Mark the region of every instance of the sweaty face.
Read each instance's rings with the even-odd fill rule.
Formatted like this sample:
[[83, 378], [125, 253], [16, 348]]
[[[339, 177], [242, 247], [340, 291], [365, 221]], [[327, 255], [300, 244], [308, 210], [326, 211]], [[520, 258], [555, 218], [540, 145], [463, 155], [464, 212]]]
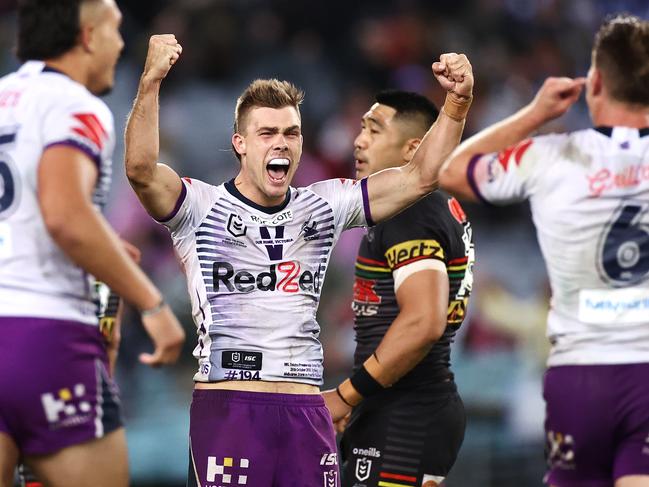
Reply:
[[122, 18], [121, 12], [113, 0], [105, 0], [97, 4], [91, 3], [81, 9], [82, 26], [86, 25], [92, 28], [92, 34], [90, 42], [91, 55], [93, 56], [91, 75], [89, 81], [89, 89], [93, 94], [100, 95], [108, 93], [114, 85], [115, 67], [124, 46], [123, 40], [119, 30]]
[[400, 166], [407, 162], [403, 157], [403, 149], [406, 141], [398, 122], [394, 118], [396, 114], [396, 109], [376, 102], [362, 118], [361, 125], [361, 130], [354, 142], [354, 154], [356, 173], [356, 178], [361, 179], [388, 167]]
[[241, 171], [236, 179], [237, 187], [242, 194], [256, 203], [265, 206], [274, 206], [282, 203], [299, 163], [302, 151], [301, 121], [297, 110], [293, 107], [288, 106], [279, 109], [256, 107], [249, 111], [245, 118], [242, 133], [233, 135], [233, 143], [241, 157]]

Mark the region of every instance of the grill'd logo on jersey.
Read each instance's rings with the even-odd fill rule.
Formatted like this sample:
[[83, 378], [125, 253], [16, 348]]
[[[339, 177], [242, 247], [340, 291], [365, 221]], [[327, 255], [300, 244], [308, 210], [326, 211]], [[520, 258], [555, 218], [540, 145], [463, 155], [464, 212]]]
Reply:
[[230, 292], [250, 293], [256, 290], [265, 291], [280, 291], [288, 293], [296, 293], [300, 291], [319, 293], [320, 289], [320, 274], [319, 270], [314, 273], [308, 270], [302, 271], [299, 262], [289, 261], [270, 265], [268, 270], [255, 275], [245, 270], [236, 271], [231, 263], [218, 261], [213, 264], [213, 272], [214, 292], [220, 292], [222, 284]]
[[384, 253], [390, 268], [394, 269], [418, 260], [431, 257], [444, 260], [444, 252], [440, 244], [435, 240], [410, 240], [391, 247]]
[[586, 175], [588, 181], [590, 196], [598, 197], [605, 193], [620, 189], [624, 189], [638, 186], [645, 182], [649, 181], [649, 165], [643, 165], [639, 164], [628, 166], [617, 172], [613, 172], [605, 168], [598, 171], [592, 175]]

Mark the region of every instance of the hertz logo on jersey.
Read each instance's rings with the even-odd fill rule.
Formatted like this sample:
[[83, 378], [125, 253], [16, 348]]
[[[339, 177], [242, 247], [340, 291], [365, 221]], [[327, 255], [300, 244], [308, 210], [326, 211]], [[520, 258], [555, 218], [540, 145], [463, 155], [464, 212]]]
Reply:
[[438, 241], [434, 240], [409, 240], [390, 247], [385, 253], [388, 264], [391, 269], [395, 269], [407, 264], [426, 258], [432, 258], [440, 260], [444, 260], [444, 251]]

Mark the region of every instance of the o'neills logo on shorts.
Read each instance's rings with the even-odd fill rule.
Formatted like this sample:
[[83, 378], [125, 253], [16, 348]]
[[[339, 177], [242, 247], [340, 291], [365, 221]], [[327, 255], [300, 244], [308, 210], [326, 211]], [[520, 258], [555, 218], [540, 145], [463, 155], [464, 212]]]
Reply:
[[380, 458], [381, 454], [380, 450], [379, 450], [374, 447], [371, 447], [367, 449], [355, 448], [353, 450], [353, 454], [356, 455], [360, 455], [372, 457], [376, 458]]

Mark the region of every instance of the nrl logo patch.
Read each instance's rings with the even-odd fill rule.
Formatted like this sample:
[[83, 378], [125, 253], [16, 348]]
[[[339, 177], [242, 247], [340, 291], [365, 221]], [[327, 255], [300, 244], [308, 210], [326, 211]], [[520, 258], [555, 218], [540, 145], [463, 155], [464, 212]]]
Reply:
[[360, 481], [364, 481], [368, 479], [370, 475], [371, 470], [372, 460], [368, 460], [365, 456], [357, 459], [355, 471], [356, 478]]
[[330, 470], [325, 472], [324, 473], [324, 487], [338, 487], [338, 483], [337, 480], [338, 476], [338, 472], [335, 470]]
[[237, 214], [231, 213], [228, 218], [227, 229], [228, 232], [235, 237], [240, 237], [245, 235], [247, 227], [244, 224], [242, 219]]

